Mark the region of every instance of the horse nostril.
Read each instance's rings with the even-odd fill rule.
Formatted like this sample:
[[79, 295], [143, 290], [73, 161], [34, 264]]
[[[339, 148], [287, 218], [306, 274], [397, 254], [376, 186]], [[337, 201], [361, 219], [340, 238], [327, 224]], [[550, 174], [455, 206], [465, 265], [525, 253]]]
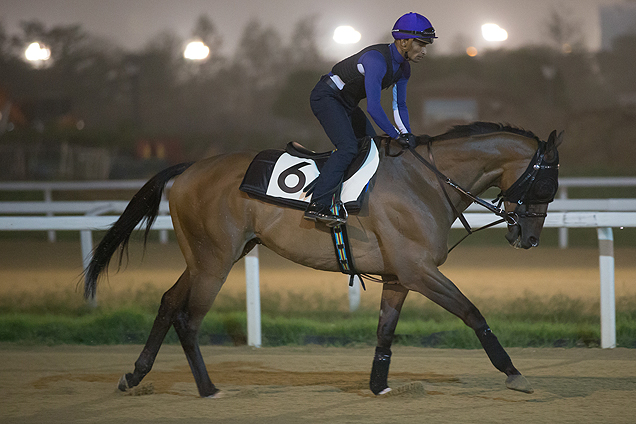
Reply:
[[532, 247], [536, 247], [538, 244], [538, 239], [535, 237], [531, 237], [533, 236], [529, 237], [529, 240], [528, 240]]

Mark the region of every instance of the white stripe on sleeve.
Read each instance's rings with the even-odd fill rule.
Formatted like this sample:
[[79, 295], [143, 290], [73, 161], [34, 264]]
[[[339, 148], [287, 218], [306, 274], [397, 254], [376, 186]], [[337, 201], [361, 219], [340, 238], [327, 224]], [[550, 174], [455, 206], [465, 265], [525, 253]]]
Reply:
[[392, 105], [394, 117], [394, 120], [399, 132], [402, 134], [407, 133], [408, 131], [403, 122], [400, 115], [399, 110], [397, 103], [397, 86], [395, 83], [392, 90], [393, 92], [393, 98]]

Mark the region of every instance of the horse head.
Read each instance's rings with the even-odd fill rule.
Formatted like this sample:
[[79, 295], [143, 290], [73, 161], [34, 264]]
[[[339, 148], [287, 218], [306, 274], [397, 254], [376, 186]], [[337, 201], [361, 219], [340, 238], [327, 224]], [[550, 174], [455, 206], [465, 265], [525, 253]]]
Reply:
[[527, 249], [537, 246], [547, 213], [548, 205], [555, 197], [558, 187], [558, 178], [559, 158], [557, 148], [563, 140], [563, 132], [557, 135], [556, 131], [552, 131], [547, 142], [539, 141], [539, 146], [528, 167], [517, 179], [513, 184], [499, 195], [504, 202], [507, 215], [508, 231], [506, 238], [512, 246]]

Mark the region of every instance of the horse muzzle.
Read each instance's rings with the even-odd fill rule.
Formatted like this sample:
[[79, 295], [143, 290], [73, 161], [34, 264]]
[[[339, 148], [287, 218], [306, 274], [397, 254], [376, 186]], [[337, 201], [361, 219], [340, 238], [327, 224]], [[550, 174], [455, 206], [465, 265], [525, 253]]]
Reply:
[[547, 205], [538, 206], [538, 210], [534, 210], [534, 205], [529, 208], [525, 205], [518, 205], [514, 212], [509, 212], [506, 217], [506, 221], [508, 225], [508, 232], [505, 236], [511, 246], [518, 248], [529, 249], [539, 245], [540, 235], [546, 215]]
[[539, 245], [539, 237], [532, 235], [524, 238], [524, 232], [522, 226], [518, 224], [513, 225], [508, 225], [508, 232], [505, 236], [511, 246], [516, 248], [529, 249], [535, 247]]

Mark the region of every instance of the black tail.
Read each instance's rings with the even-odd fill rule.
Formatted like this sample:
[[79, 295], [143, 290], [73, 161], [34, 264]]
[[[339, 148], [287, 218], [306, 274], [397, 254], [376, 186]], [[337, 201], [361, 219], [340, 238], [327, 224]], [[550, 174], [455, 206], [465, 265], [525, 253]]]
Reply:
[[108, 231], [99, 244], [94, 250], [92, 260], [84, 272], [85, 280], [85, 290], [84, 295], [86, 299], [95, 297], [97, 282], [100, 275], [108, 266], [112, 257], [119, 248], [120, 250], [119, 262], [121, 262], [132, 232], [138, 224], [145, 220], [146, 224], [144, 243], [145, 244], [151, 227], [158, 215], [161, 200], [164, 189], [169, 180], [183, 173], [193, 162], [172, 166], [160, 172], [150, 179], [133, 197], [120, 217]]

